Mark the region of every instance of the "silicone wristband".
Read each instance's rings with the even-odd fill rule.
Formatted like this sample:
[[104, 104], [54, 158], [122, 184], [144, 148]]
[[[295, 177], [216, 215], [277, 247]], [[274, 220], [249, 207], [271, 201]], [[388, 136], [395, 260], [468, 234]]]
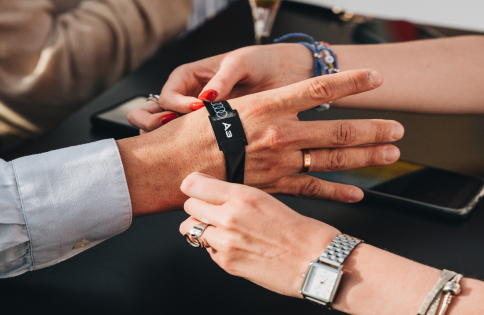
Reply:
[[244, 180], [245, 160], [245, 147], [248, 143], [246, 137], [240, 118], [236, 110], [233, 111], [229, 103], [225, 101], [212, 103], [204, 101], [205, 106], [210, 115], [209, 119], [216, 138], [216, 140], [220, 150], [224, 153], [226, 164], [226, 174], [228, 182], [243, 184]]

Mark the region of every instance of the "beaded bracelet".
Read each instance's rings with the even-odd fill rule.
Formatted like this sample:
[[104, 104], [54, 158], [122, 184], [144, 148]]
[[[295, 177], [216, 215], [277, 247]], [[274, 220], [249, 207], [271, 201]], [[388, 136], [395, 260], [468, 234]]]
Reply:
[[[313, 37], [303, 33], [290, 33], [274, 40], [275, 44], [276, 43], [283, 41], [289, 38], [297, 37], [301, 37], [306, 39], [311, 43], [303, 42], [298, 43], [301, 44], [308, 48], [313, 54], [314, 60], [314, 73], [315, 77], [320, 76], [324, 74], [333, 74], [339, 72], [339, 68], [336, 55], [333, 51], [328, 43], [324, 42], [316, 42]], [[318, 106], [313, 109], [319, 111], [323, 111], [329, 109], [330, 105], [332, 101]]]

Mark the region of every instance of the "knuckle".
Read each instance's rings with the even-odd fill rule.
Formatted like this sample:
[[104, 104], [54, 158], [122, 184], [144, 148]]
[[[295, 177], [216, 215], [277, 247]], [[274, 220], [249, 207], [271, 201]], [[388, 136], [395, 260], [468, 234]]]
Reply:
[[286, 147], [289, 141], [288, 136], [283, 132], [281, 128], [275, 126], [271, 126], [267, 129], [266, 133], [266, 137], [265, 135], [266, 142], [271, 149], [275, 149], [278, 150], [282, 149]]
[[330, 185], [328, 188], [327, 186], [326, 197], [328, 200], [332, 200], [337, 201], [338, 199], [338, 191], [336, 187], [336, 185]]
[[232, 64], [235, 64], [239, 66], [243, 66], [246, 64], [247, 60], [246, 56], [243, 55], [243, 53], [238, 52], [236, 53], [227, 55], [226, 60], [225, 58], [224, 62], [226, 61]]
[[235, 273], [235, 270], [233, 261], [231, 258], [231, 257], [225, 255], [218, 258], [218, 262], [219, 266], [223, 269], [228, 273], [232, 275], [236, 274]]
[[358, 165], [361, 167], [371, 166], [384, 165], [389, 164], [385, 162], [384, 155], [384, 151], [386, 147], [386, 146], [370, 146], [366, 148], [364, 148], [362, 159], [363, 160], [365, 164], [363, 165]]
[[352, 143], [356, 140], [357, 131], [356, 127], [351, 123], [349, 122], [342, 121], [335, 123], [333, 129], [333, 144], [336, 145], [347, 145]]
[[314, 101], [319, 102], [325, 101], [332, 98], [334, 94], [333, 89], [330, 84], [326, 79], [326, 78], [321, 77], [317, 77], [309, 81], [309, 89], [308, 93], [309, 95]]
[[347, 160], [348, 158], [347, 153], [345, 150], [337, 149], [333, 149], [329, 151], [329, 153], [327, 161], [327, 169], [332, 171], [337, 170], [339, 170], [343, 168], [347, 165]]
[[347, 81], [349, 85], [351, 90], [355, 92], [362, 90], [362, 86], [360, 76], [354, 73], [349, 73], [348, 76], [348, 81]]
[[[245, 209], [246, 212], [251, 213], [255, 213], [259, 208], [262, 203], [264, 203], [266, 195], [261, 195], [259, 190], [254, 191], [250, 190], [248, 190], [239, 193], [238, 198], [237, 205], [236, 203], [237, 208], [241, 209]], [[239, 221], [236, 223], [241, 224], [240, 220], [236, 220]]]
[[319, 195], [321, 191], [321, 187], [320, 183], [317, 179], [312, 177], [308, 177], [308, 179], [304, 181], [299, 184], [299, 187], [297, 187], [297, 191], [298, 195], [309, 198], [313, 198], [319, 196]]
[[225, 229], [229, 230], [233, 230], [238, 225], [238, 221], [239, 221], [235, 216], [235, 215], [231, 213], [227, 213], [224, 217], [220, 219], [220, 223]]
[[370, 147], [366, 149], [366, 165], [370, 166], [371, 165], [379, 164], [378, 162], [379, 160], [383, 160], [383, 153], [381, 153], [381, 155], [379, 150], [377, 154], [377, 152], [374, 148]]
[[347, 74], [346, 80], [347, 88], [349, 88], [351, 92], [350, 94], [354, 94], [366, 91], [372, 87], [372, 86], [369, 79], [368, 72], [367, 70], [354, 70], [352, 71], [348, 71]]
[[380, 142], [384, 142], [387, 141], [385, 140], [390, 138], [391, 130], [389, 130], [385, 124], [380, 122], [379, 121], [376, 125], [375, 132], [375, 142], [380, 143]]
[[224, 253], [228, 256], [234, 255], [234, 254], [236, 251], [237, 250], [236, 245], [238, 241], [236, 237], [235, 237], [231, 234], [229, 234], [224, 237], [224, 238], [219, 240], [219, 242], [222, 248]]

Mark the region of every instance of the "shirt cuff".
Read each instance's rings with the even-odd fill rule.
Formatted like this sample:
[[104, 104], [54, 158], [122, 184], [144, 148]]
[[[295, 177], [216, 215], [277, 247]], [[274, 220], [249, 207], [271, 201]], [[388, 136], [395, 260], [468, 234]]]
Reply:
[[32, 266], [31, 270], [47, 267], [65, 260], [97, 244], [126, 230], [131, 225], [132, 215], [130, 197], [122, 163], [116, 143], [113, 139], [109, 139], [17, 159], [12, 161], [22, 209], [30, 242]]

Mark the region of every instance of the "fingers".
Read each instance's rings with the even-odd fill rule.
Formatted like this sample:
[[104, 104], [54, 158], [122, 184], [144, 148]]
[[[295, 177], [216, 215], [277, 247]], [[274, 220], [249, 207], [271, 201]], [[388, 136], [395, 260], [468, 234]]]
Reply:
[[188, 218], [180, 224], [179, 230], [182, 235], [184, 235], [188, 233], [193, 227], [201, 222], [195, 218], [191, 217]]
[[345, 120], [323, 121], [317, 121], [297, 122], [297, 128], [291, 128], [292, 140], [301, 148], [325, 148], [351, 146], [366, 144], [394, 142], [401, 139], [404, 134], [404, 129], [402, 125], [395, 121], [374, 119], [370, 120]]
[[296, 196], [302, 198], [307, 198], [331, 200], [336, 202], [351, 203], [360, 201], [364, 196], [363, 191], [357, 187], [343, 184], [329, 182], [306, 175], [292, 175], [281, 178], [278, 182], [272, 193], [279, 193]]
[[[181, 113], [189, 113], [195, 111], [204, 107], [203, 102], [195, 97], [191, 96], [186, 96], [172, 91], [165, 94], [163, 98], [160, 101], [163, 105], [164, 108], [175, 111]], [[161, 94], [160, 97], [161, 99]]]
[[180, 113], [188, 113], [193, 111], [191, 108], [191, 104], [201, 102], [195, 97], [202, 89], [205, 82], [201, 82], [199, 75], [200, 69], [194, 64], [187, 64], [181, 66], [174, 70], [163, 87], [159, 97], [159, 101], [163, 108]]
[[185, 211], [193, 217], [200, 221], [205, 223], [210, 224], [217, 226], [222, 226], [222, 217], [224, 217], [223, 212], [219, 205], [214, 205], [198, 199], [194, 198], [190, 198], [185, 202], [184, 207]]
[[219, 55], [181, 66], [174, 70], [165, 84], [160, 95], [160, 103], [164, 108], [181, 113], [188, 113], [203, 107], [203, 103], [197, 97], [205, 86], [214, 76], [219, 69], [221, 60], [224, 55]]
[[[371, 166], [387, 165], [396, 162], [400, 156], [400, 152], [398, 148], [392, 145], [374, 145], [370, 146], [366, 146], [347, 148], [328, 149], [310, 150], [311, 161], [310, 172], [323, 172], [345, 170]], [[302, 166], [302, 152], [301, 154], [301, 168]]]
[[234, 189], [237, 185], [228, 183], [200, 173], [192, 173], [185, 178], [181, 185], [181, 191], [190, 197], [198, 199], [214, 205], [220, 205], [228, 201]]
[[[222, 62], [220, 68], [213, 78], [207, 83], [199, 97], [199, 99], [210, 101], [216, 101], [223, 100], [227, 99], [234, 86], [245, 78], [246, 74], [246, 67], [243, 66], [243, 63], [240, 59], [232, 57], [226, 57]], [[206, 96], [212, 96], [208, 98]]]
[[177, 118], [178, 116], [176, 113], [168, 111], [164, 111], [159, 105], [152, 101], [148, 101], [129, 113], [127, 117], [130, 124], [142, 130], [147, 132], [152, 131], [158, 128], [172, 120]]
[[334, 74], [316, 77], [281, 88], [255, 94], [254, 98], [264, 100], [270, 100], [282, 110], [288, 110], [296, 113], [343, 97], [371, 90], [381, 85], [383, 81], [381, 74], [372, 70], [352, 70]]

